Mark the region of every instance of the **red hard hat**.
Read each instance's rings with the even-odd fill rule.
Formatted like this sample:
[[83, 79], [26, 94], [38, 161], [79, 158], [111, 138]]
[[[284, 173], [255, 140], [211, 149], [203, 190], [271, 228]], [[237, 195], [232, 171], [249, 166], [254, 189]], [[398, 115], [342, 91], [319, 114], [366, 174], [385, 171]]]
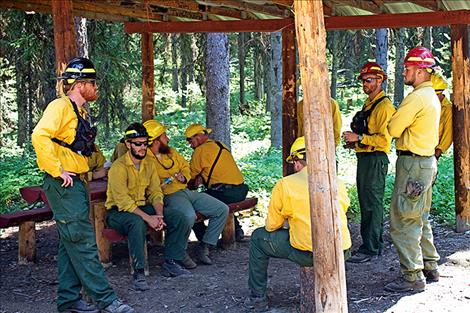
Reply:
[[435, 66], [436, 64], [434, 57], [429, 49], [419, 46], [410, 50], [406, 56], [404, 60], [404, 65], [407, 66], [416, 66], [419, 68], [431, 68]]
[[359, 80], [362, 79], [362, 75], [369, 74], [377, 75], [378, 76], [385, 80], [387, 79], [387, 76], [384, 71], [378, 63], [374, 62], [367, 62], [362, 68], [358, 77]]

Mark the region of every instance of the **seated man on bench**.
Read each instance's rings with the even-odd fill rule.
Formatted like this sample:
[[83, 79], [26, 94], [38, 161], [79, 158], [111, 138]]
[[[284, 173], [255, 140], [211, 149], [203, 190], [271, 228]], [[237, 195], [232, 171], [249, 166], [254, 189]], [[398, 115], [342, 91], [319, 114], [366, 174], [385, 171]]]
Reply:
[[[258, 228], [252, 233], [249, 252], [249, 279], [248, 283], [251, 295], [245, 304], [249, 308], [266, 309], [268, 305], [266, 295], [269, 258], [281, 258], [288, 259], [304, 267], [312, 267], [313, 261], [309, 197], [306, 153], [304, 137], [299, 137], [292, 145], [289, 156], [286, 161], [294, 164], [294, 169], [296, 173], [280, 179], [273, 189], [265, 227]], [[346, 188], [340, 181], [338, 186], [339, 197], [342, 244], [346, 256], [351, 246], [351, 240], [347, 224], [346, 212], [349, 205]]]
[[164, 227], [163, 210], [163, 197], [155, 164], [147, 156], [148, 135], [143, 125], [139, 123], [133, 123], [126, 129], [125, 143], [129, 151], [114, 162], [109, 171], [106, 207], [108, 210], [106, 219], [108, 226], [127, 236], [129, 245], [129, 253], [132, 259], [134, 269], [133, 280], [134, 288], [140, 291], [149, 290], [144, 274], [145, 257], [144, 252], [144, 247], [147, 230], [147, 226], [159, 230]]
[[187, 186], [190, 176], [190, 170], [188, 162], [173, 148], [168, 145], [169, 139], [166, 134], [166, 127], [154, 119], [143, 123], [149, 134], [149, 157], [155, 162], [164, 196], [164, 213], [167, 226], [165, 242], [165, 262], [162, 268], [162, 275], [169, 277], [181, 275], [188, 271], [180, 267], [180, 265], [188, 269], [197, 267], [186, 252], [188, 238], [196, 219], [196, 211], [209, 219], [209, 225], [199, 244], [194, 251], [194, 258], [201, 263], [208, 265], [213, 264], [209, 256], [209, 247], [216, 245], [218, 239], [224, 228], [228, 214], [228, 206], [222, 202], [206, 194], [188, 190]]
[[[244, 201], [248, 192], [248, 187], [244, 182], [244, 178], [233, 157], [230, 151], [223, 143], [208, 138], [212, 129], [203, 127], [201, 124], [193, 124], [188, 126], [185, 132], [186, 139], [190, 145], [194, 150], [190, 164], [192, 182], [196, 187], [203, 184], [207, 187], [206, 193], [218, 199], [226, 204]], [[235, 237], [236, 241], [242, 241], [244, 237], [244, 233], [237, 218], [235, 216]], [[203, 237], [205, 230], [205, 226], [202, 222], [194, 225], [193, 229], [197, 238]]]

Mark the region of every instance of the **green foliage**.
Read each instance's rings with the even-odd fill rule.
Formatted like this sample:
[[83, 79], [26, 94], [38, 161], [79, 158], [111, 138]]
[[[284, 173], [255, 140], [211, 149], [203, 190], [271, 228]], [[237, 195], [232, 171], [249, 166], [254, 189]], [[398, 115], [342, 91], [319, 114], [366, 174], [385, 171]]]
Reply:
[[455, 225], [455, 200], [454, 173], [453, 154], [447, 153], [439, 159], [438, 168], [438, 174], [433, 189], [433, 199], [431, 213], [437, 220], [439, 222], [451, 225]]
[[43, 175], [38, 169], [36, 163], [35, 156], [30, 146], [29, 148], [22, 151], [19, 149], [7, 151], [5, 149], [1, 149], [0, 168], [0, 214], [25, 208], [27, 206], [25, 202], [20, 199], [19, 188], [26, 186], [37, 185], [41, 183]]
[[268, 149], [260, 148], [241, 159], [238, 163], [245, 177], [245, 182], [249, 185], [250, 189], [254, 194], [262, 191], [271, 191], [277, 180], [282, 177], [282, 150], [272, 148]]

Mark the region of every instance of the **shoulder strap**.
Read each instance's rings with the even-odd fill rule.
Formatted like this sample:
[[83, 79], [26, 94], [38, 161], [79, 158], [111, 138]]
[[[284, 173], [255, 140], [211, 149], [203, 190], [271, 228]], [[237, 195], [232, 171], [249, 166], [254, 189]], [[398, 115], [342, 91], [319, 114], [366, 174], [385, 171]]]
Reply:
[[378, 99], [374, 102], [369, 110], [365, 111], [367, 113], [370, 115], [375, 108], [383, 99], [388, 98], [387, 96], [384, 96]]
[[[71, 149], [72, 147], [73, 146], [57, 138], [51, 138], [52, 141], [64, 147]], [[78, 121], [81, 117], [78, 110], [77, 106], [73, 100], [68, 97], [67, 97], [70, 101], [72, 105], [74, 111], [77, 116]], [[77, 123], [77, 128], [78, 130], [78, 125], [79, 121]]]
[[211, 167], [206, 183], [206, 187], [209, 188], [209, 183], [214, 169], [216, 164], [218, 161], [222, 152], [224, 149], [228, 151], [223, 145], [223, 144], [218, 141], [214, 141], [219, 147], [219, 151]]

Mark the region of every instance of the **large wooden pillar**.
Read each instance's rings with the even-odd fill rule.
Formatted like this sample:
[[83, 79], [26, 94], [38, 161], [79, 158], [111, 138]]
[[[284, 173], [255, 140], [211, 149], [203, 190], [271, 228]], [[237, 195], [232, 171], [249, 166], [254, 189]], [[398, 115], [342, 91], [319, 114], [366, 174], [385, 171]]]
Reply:
[[455, 196], [456, 220], [456, 228], [457, 232], [463, 232], [470, 229], [470, 65], [469, 56], [470, 54], [469, 25], [451, 25], [452, 54], [453, 97], [453, 133], [454, 155]]
[[142, 63], [142, 121], [144, 122], [148, 120], [153, 119], [155, 115], [154, 102], [154, 54], [153, 37], [153, 33], [142, 33], [141, 43]]
[[[309, 181], [310, 204], [312, 227], [312, 236], [314, 256], [314, 286], [305, 286], [312, 289], [303, 292], [305, 299], [301, 308], [301, 312], [332, 313], [344, 313], [348, 311], [344, 261], [341, 239], [335, 164], [335, 151], [331, 107], [331, 103], [327, 63], [326, 58], [326, 33], [324, 23], [323, 6], [321, 1], [312, 1], [294, 0], [296, 33], [298, 42], [300, 68], [304, 95], [303, 99], [304, 129], [306, 140]], [[315, 312], [307, 296], [309, 292], [315, 300]]]
[[283, 93], [282, 116], [282, 146], [283, 168], [283, 175], [285, 176], [294, 172], [292, 165], [285, 162], [284, 161], [289, 154], [291, 145], [296, 140], [298, 125], [297, 120], [296, 97], [296, 71], [295, 36], [295, 27], [289, 27], [282, 30], [282, 77]]
[[[67, 64], [73, 57], [77, 56], [76, 38], [75, 38], [72, 0], [51, 0], [54, 35], [55, 54], [56, 64], [56, 72], [58, 76], [63, 72]], [[57, 94], [60, 94], [60, 88], [58, 85], [57, 90]]]

